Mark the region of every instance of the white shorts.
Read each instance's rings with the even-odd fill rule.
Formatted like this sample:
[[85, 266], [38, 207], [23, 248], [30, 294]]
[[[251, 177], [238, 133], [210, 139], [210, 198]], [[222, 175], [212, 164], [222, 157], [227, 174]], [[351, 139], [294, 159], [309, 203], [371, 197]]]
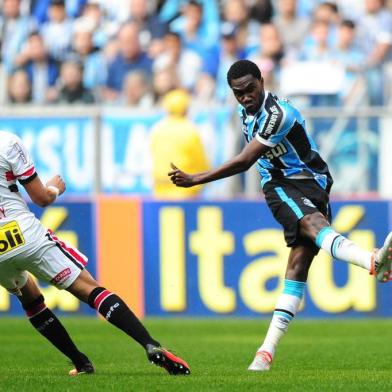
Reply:
[[6, 260], [0, 262], [0, 285], [12, 293], [18, 294], [20, 288], [24, 287], [27, 281], [29, 272], [38, 279], [53, 285], [60, 289], [66, 289], [73, 283], [87, 264], [87, 257], [76, 249], [70, 246], [59, 239], [49, 230], [46, 235], [46, 239], [42, 244], [39, 249], [32, 252], [28, 247], [22, 252]]

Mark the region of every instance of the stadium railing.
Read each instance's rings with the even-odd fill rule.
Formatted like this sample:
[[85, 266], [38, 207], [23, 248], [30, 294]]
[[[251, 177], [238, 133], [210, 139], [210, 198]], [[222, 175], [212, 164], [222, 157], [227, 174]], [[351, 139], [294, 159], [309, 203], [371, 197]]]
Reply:
[[[57, 143], [68, 143], [66, 130], [73, 124], [73, 128], [77, 153], [82, 160], [85, 151], [90, 151], [92, 161], [85, 167], [86, 187], [72, 187], [72, 180], [69, 190], [71, 194], [88, 194], [122, 192], [149, 195], [151, 183], [149, 176], [148, 157], [144, 163], [146, 167], [139, 161], [137, 169], [132, 167], [132, 162], [125, 163], [127, 154], [130, 150], [116, 144], [130, 143], [130, 137], [136, 129], [143, 129], [142, 134], [147, 136], [153, 124], [163, 114], [158, 109], [147, 111], [98, 106], [1, 106], [0, 111], [0, 129], [16, 132], [34, 148], [33, 158], [40, 160], [40, 156], [64, 154], [57, 160], [63, 164], [52, 165], [52, 169], [62, 169], [67, 152], [65, 147], [63, 152], [58, 145], [54, 147], [55, 142], [49, 131], [44, 134], [42, 130], [54, 129], [58, 126]], [[328, 163], [335, 179], [334, 191], [335, 195], [350, 195], [355, 194], [392, 197], [392, 177], [389, 172], [392, 165], [392, 155], [389, 150], [392, 143], [392, 108], [382, 107], [340, 108], [319, 107], [302, 110], [308, 128], [319, 147], [322, 156]], [[213, 164], [218, 164], [240, 149], [242, 144], [242, 134], [234, 108], [223, 107], [211, 108], [207, 116], [203, 107], [192, 107], [191, 117], [195, 118], [208, 145], [210, 158]], [[222, 182], [220, 186], [208, 188], [205, 197], [246, 195], [252, 197], [259, 193], [259, 181], [254, 169], [248, 173], [240, 180], [229, 182]], [[111, 128], [113, 151], [112, 156], [105, 154], [108, 127]], [[121, 180], [103, 178], [108, 165], [108, 156], [114, 161], [109, 164], [121, 172], [112, 171], [111, 175]], [[40, 163], [46, 174], [51, 174], [47, 159]], [[127, 175], [134, 177], [135, 186], [124, 185]], [[142, 149], [137, 150], [137, 154], [149, 154], [147, 141]], [[80, 135], [89, 128], [88, 137], [82, 139]], [[85, 147], [89, 140], [92, 145]]]

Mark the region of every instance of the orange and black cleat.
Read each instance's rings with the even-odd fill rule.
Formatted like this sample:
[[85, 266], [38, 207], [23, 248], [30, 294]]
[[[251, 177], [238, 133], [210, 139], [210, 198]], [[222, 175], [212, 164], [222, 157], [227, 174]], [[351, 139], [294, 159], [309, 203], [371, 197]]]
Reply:
[[150, 362], [158, 366], [162, 367], [171, 375], [190, 375], [190, 370], [189, 366], [185, 361], [168, 350], [161, 347], [156, 346], [148, 344], [146, 348], [147, 357]]

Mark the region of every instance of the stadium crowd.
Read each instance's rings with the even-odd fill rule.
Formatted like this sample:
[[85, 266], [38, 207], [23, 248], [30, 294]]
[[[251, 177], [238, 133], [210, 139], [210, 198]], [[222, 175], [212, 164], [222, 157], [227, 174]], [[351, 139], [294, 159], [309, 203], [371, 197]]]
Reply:
[[303, 95], [308, 105], [327, 105], [358, 104], [385, 105], [391, 103], [392, 57], [392, 0], [340, 0], [334, 1], [302, 0], [63, 0], [0, 0], [1, 9], [0, 20], [1, 64], [0, 102], [12, 104], [31, 104], [64, 103], [120, 105], [137, 108], [146, 108], [159, 104], [166, 93], [176, 88], [187, 89], [195, 101], [227, 103], [233, 99], [228, 92], [226, 72], [235, 60], [247, 58], [258, 64], [264, 76], [266, 88], [287, 95]]

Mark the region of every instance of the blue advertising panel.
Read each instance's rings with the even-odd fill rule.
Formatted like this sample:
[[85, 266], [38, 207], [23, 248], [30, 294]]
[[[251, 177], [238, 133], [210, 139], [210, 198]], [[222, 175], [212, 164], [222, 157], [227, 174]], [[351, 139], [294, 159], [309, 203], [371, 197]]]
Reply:
[[80, 194], [90, 193], [94, 190], [95, 156], [95, 139], [92, 119], [87, 117], [64, 118], [60, 117], [42, 118], [33, 117], [13, 118], [0, 118], [0, 129], [15, 133], [20, 137], [31, 154], [37, 171], [42, 179], [47, 180], [57, 174], [61, 174], [67, 185], [67, 194]]
[[[136, 193], [140, 195], [151, 195], [152, 187], [151, 169], [152, 165], [150, 141], [150, 134], [155, 124], [162, 118], [163, 114], [158, 112], [142, 113], [135, 115], [105, 112], [102, 117], [101, 142], [101, 170], [102, 176], [101, 183], [103, 192], [130, 193]], [[209, 109], [197, 111], [190, 116], [199, 130], [212, 165], [218, 165], [229, 157], [234, 146], [233, 137], [230, 127], [231, 110], [223, 107], [213, 110]], [[211, 184], [206, 187], [206, 194], [213, 194], [213, 190], [217, 185]]]
[[[31, 209], [41, 221], [44, 227], [49, 228], [54, 231], [61, 240], [78, 249], [89, 258], [87, 268], [92, 275], [95, 276], [97, 267], [96, 262], [95, 221], [95, 211], [94, 204], [89, 202], [56, 202], [52, 206], [42, 209], [30, 203], [29, 206]], [[88, 305], [82, 303], [70, 294], [63, 290], [59, 290], [52, 286], [39, 282], [40, 287], [44, 295], [47, 306], [58, 311], [73, 314], [95, 314], [95, 311], [91, 309]], [[18, 300], [4, 289], [0, 287], [0, 314], [14, 315], [23, 314], [23, 311]]]
[[380, 150], [379, 139], [380, 120], [375, 117], [342, 117], [332, 116], [329, 118], [313, 118], [307, 122], [307, 127], [311, 132], [320, 151], [321, 156], [327, 162], [334, 179], [334, 190], [338, 189], [342, 192], [353, 192], [374, 191], [378, 189], [378, 170]]
[[[146, 315], [157, 316], [179, 315], [192, 316], [253, 316], [268, 315], [273, 311], [282, 286], [289, 249], [285, 245], [281, 227], [276, 223], [264, 201], [190, 202], [166, 202], [148, 201], [143, 204], [144, 250], [144, 277]], [[365, 316], [392, 316], [392, 308], [386, 304], [391, 297], [392, 284], [380, 284], [364, 270], [353, 265], [331, 259], [324, 251], [320, 251], [311, 268], [305, 297], [301, 312], [304, 317]], [[381, 245], [387, 232], [391, 227], [389, 220], [390, 208], [389, 202], [373, 201], [333, 202], [334, 228], [363, 247], [370, 250]]]

